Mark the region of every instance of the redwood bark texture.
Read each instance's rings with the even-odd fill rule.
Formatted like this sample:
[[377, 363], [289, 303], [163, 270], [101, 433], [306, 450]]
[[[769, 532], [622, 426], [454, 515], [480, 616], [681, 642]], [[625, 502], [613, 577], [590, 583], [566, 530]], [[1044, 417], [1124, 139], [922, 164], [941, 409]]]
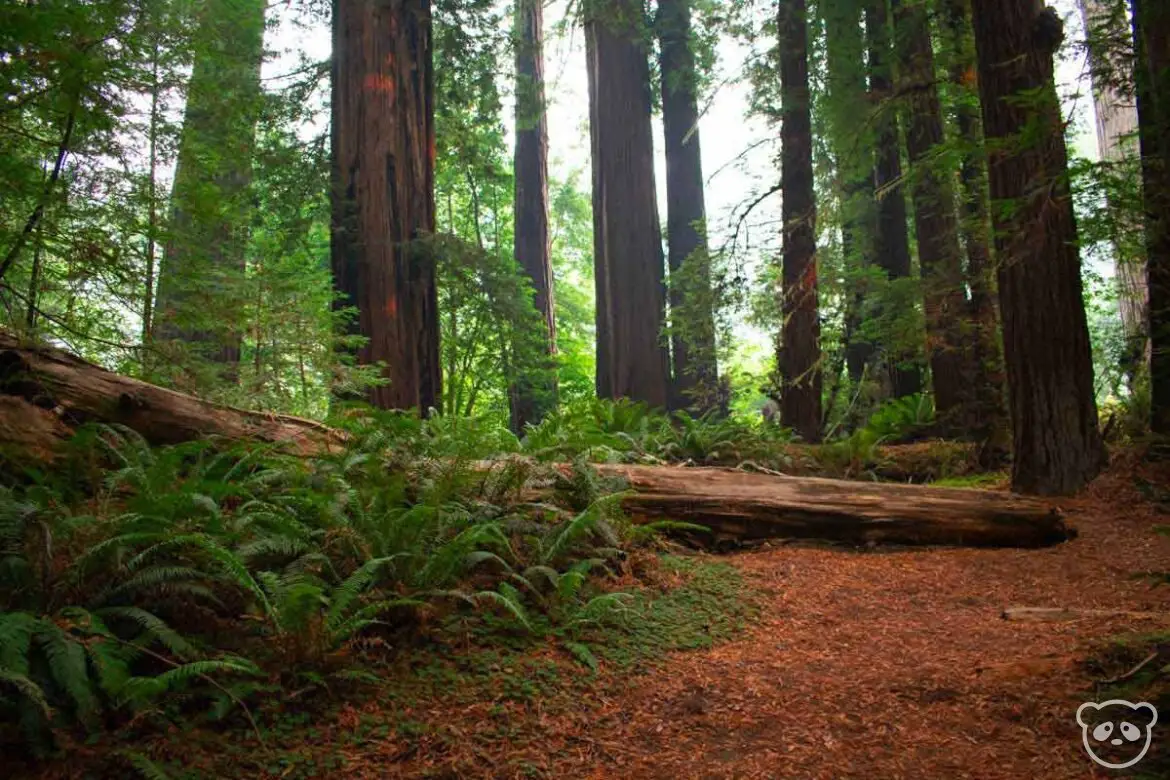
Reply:
[[1161, 0], [1134, 0], [1134, 35], [1138, 56], [1135, 74], [1138, 88], [1137, 97], [1144, 197], [1151, 350], [1151, 428], [1157, 434], [1170, 435], [1170, 8]]
[[[673, 401], [676, 406], [704, 409], [716, 390], [717, 374], [714, 319], [712, 310], [708, 248], [705, 231], [706, 221], [694, 58], [691, 48], [691, 0], [659, 0], [657, 16], [662, 86], [662, 108], [666, 164], [668, 223], [668, 261], [671, 277], [670, 299], [672, 328]], [[682, 281], [679, 276], [685, 263], [688, 271]]]
[[782, 301], [783, 321], [778, 365], [781, 382], [781, 422], [809, 442], [820, 440], [822, 382], [815, 231], [815, 205], [807, 44], [807, 12], [804, 0], [779, 0], [779, 17], [782, 128], [781, 133], [781, 172], [783, 239], [782, 279]]
[[955, 105], [956, 128], [964, 151], [960, 170], [961, 196], [961, 215], [960, 230], [964, 241], [967, 261], [965, 277], [970, 293], [968, 308], [973, 333], [970, 342], [974, 355], [972, 383], [980, 414], [974, 437], [984, 443], [983, 465], [989, 468], [999, 465], [1010, 452], [1010, 426], [1005, 399], [1003, 359], [993, 277], [985, 147], [981, 119], [979, 115], [975, 52], [972, 37], [969, 0], [945, 0], [944, 19], [951, 45], [950, 78], [958, 95]]
[[260, 68], [263, 60], [264, 0], [210, 0], [204, 6], [196, 36], [200, 44], [190, 80], [174, 180], [169, 234], [159, 272], [154, 334], [159, 341], [175, 340], [194, 347], [203, 357], [223, 365], [223, 378], [235, 379], [241, 352], [242, 323], [222, 315], [239, 311], [232, 301], [241, 300], [250, 207], [246, 194], [252, 178], [256, 126], [261, 108]]
[[669, 354], [663, 339], [665, 308], [664, 264], [655, 185], [648, 55], [644, 43], [645, 11], [638, 0], [595, 0], [586, 6], [585, 30], [589, 88], [593, 183], [594, 260], [596, 293], [597, 367], [596, 386], [598, 398], [628, 398], [661, 408], [669, 406]]
[[[899, 126], [892, 98], [891, 49], [886, 0], [869, 0], [865, 8], [865, 14], [870, 73], [870, 92], [871, 110], [875, 112], [876, 154], [874, 173], [874, 188], [878, 203], [878, 220], [875, 244], [875, 253], [878, 263], [891, 281], [910, 277], [911, 262], [904, 191], [901, 185], [902, 172], [900, 158]], [[904, 345], [881, 345], [884, 349], [893, 397], [912, 395], [921, 391], [921, 375], [916, 362], [916, 350], [907, 350]]]
[[369, 339], [356, 353], [360, 364], [386, 363], [383, 373], [389, 383], [370, 389], [369, 400], [380, 408], [416, 408], [424, 413], [440, 404], [441, 379], [434, 259], [415, 242], [434, 231], [434, 133], [431, 1], [427, 0], [334, 0], [333, 145], [333, 226], [332, 259], [335, 285], [344, 297], [340, 304], [358, 307], [356, 331]]
[[1036, 0], [972, 0], [984, 129], [990, 152], [989, 181], [995, 219], [999, 290], [1014, 442], [1012, 484], [1020, 493], [1065, 494], [1077, 491], [1101, 471], [1107, 457], [1097, 425], [1090, 344], [1083, 301], [1076, 228], [1068, 183], [1067, 160], [1060, 109], [1053, 79], [1052, 53], [1059, 42], [1059, 20], [1054, 11], [1042, 8]]
[[713, 532], [690, 537], [722, 548], [724, 542], [771, 538], [808, 538], [869, 545], [881, 543], [1034, 548], [1060, 543], [1077, 536], [1057, 510], [1038, 500], [991, 491], [755, 474], [729, 469], [600, 464], [596, 467], [603, 476], [624, 478], [631, 490], [621, 504], [634, 523], [673, 519], [705, 526]]
[[[534, 304], [541, 317], [550, 363], [556, 353], [555, 310], [549, 222], [548, 185], [548, 138], [545, 99], [543, 51], [543, 10], [541, 0], [518, 0], [516, 7], [516, 137], [514, 155], [514, 250], [517, 263], [530, 280], [534, 291]], [[528, 422], [538, 422], [555, 403], [556, 392], [555, 373], [550, 369], [544, 382], [522, 377], [511, 391], [511, 428], [519, 434]]]
[[906, 136], [908, 157], [913, 168], [911, 186], [925, 310], [926, 352], [929, 363], [940, 434], [952, 437], [967, 435], [980, 417], [973, 392], [974, 356], [968, 345], [972, 335], [969, 326], [954, 196], [949, 175], [938, 170], [938, 161], [931, 159], [944, 140], [942, 114], [935, 75], [935, 67], [927, 9], [921, 0], [892, 0], [899, 66], [899, 91], [907, 95], [909, 119]]

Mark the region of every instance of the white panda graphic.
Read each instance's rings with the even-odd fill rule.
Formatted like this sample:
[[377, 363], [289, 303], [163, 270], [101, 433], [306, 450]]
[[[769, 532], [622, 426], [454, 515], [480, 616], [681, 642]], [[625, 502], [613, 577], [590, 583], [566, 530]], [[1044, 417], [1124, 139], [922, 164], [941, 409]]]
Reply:
[[1157, 709], [1148, 702], [1133, 703], [1115, 698], [1100, 703], [1086, 702], [1079, 707], [1076, 714], [1077, 723], [1081, 726], [1084, 746], [1092, 759], [1099, 764], [1110, 769], [1122, 769], [1135, 765], [1147, 754], [1151, 743], [1153, 726], [1157, 723]]

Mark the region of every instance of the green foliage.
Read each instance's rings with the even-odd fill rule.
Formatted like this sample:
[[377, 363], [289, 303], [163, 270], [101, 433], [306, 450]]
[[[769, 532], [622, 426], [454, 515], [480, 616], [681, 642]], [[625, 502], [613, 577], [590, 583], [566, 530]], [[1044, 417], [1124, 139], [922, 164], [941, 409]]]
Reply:
[[[516, 456], [473, 467], [473, 459], [520, 447], [506, 429], [469, 419], [416, 417], [351, 408], [342, 414], [351, 442], [341, 451], [306, 459], [283, 454], [273, 447], [194, 443], [153, 449], [125, 427], [95, 426], [82, 429], [64, 457], [85, 467], [45, 484], [0, 489], [0, 709], [23, 725], [27, 740], [48, 747], [52, 735], [80, 727], [91, 731], [175, 697], [202, 702], [217, 718], [259, 690], [252, 677], [290, 674], [312, 680], [349, 648], [371, 639], [390, 641], [430, 613], [461, 614], [533, 636], [559, 632], [569, 641], [622, 611], [625, 595], [595, 592], [592, 581], [623, 555], [629, 530], [619, 511], [619, 495], [581, 460], [568, 485], [584, 503], [574, 512], [522, 501], [529, 479], [545, 479], [531, 460]], [[628, 408], [614, 412], [610, 422], [637, 427], [646, 415]]]

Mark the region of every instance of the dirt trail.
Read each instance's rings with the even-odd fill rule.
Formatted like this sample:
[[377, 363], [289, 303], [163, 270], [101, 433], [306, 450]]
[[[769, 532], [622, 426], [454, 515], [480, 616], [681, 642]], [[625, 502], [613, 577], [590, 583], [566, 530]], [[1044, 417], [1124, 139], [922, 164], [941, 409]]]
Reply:
[[1157, 629], [1157, 622], [1120, 619], [1041, 623], [1007, 622], [1000, 615], [1006, 605], [1170, 610], [1170, 587], [1155, 588], [1131, 575], [1170, 570], [1170, 540], [1151, 532], [1168, 518], [1143, 502], [1129, 475], [1102, 479], [1086, 496], [1063, 505], [1081, 535], [1075, 542], [1044, 550], [938, 550], [866, 553], [787, 547], [737, 556], [737, 564], [767, 592], [762, 619], [747, 637], [712, 650], [675, 656], [666, 672], [642, 678], [617, 699], [584, 703], [581, 711], [540, 717], [544, 739], [506, 761], [542, 768], [552, 777], [691, 778], [1022, 778], [1048, 780], [1110, 776], [1085, 757], [1074, 715], [1077, 705], [1094, 694], [1082, 660], [1109, 634]]
[[1170, 610], [1170, 588], [1156, 588], [1129, 575], [1170, 570], [1170, 540], [1152, 534], [1152, 526], [1168, 521], [1148, 504], [1138, 507], [1131, 481], [1107, 478], [1086, 496], [1064, 506], [1082, 535], [1072, 543], [1041, 551], [961, 550], [860, 553], [813, 549], [782, 548], [740, 556], [737, 564], [769, 591], [760, 625], [747, 638], [706, 652], [677, 656], [668, 673], [646, 678], [619, 701], [605, 703], [608, 716], [591, 726], [595, 747], [552, 768], [554, 777], [583, 772], [592, 777], [684, 778], [698, 777], [874, 778], [1079, 778], [1108, 776], [1085, 757], [1073, 713], [1092, 694], [1082, 662], [1098, 641], [1112, 633], [1157, 629], [1157, 622], [1117, 619], [1043, 623], [1007, 622], [999, 614], [1006, 605], [1062, 606]]

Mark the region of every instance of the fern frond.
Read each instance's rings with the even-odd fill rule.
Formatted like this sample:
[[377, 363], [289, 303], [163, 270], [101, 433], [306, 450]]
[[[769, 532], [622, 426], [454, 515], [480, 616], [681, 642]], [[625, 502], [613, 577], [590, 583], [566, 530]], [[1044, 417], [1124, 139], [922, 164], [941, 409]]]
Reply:
[[21, 696], [23, 700], [35, 707], [46, 721], [51, 720], [52, 716], [52, 711], [42, 688], [26, 676], [0, 667], [0, 686], [6, 686]]
[[180, 659], [184, 659], [196, 655], [195, 649], [188, 641], [161, 619], [146, 610], [135, 607], [107, 607], [96, 611], [101, 617], [127, 620], [139, 626], [146, 635], [155, 640]]

